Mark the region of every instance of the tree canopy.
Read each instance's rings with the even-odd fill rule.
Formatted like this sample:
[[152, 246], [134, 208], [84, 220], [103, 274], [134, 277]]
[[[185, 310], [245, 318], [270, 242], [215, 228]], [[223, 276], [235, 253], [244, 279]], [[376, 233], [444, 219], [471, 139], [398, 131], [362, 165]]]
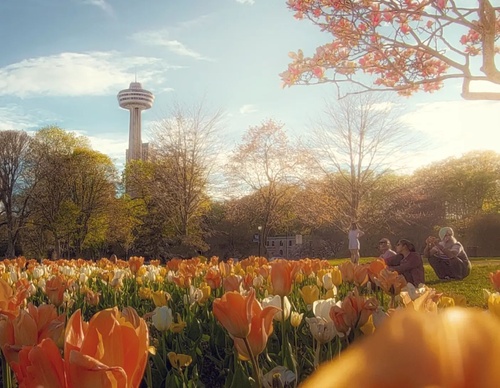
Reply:
[[295, 18], [310, 20], [323, 31], [333, 36], [332, 42], [319, 46], [311, 57], [307, 57], [302, 50], [290, 53], [292, 61], [281, 75], [284, 85], [304, 84], [333, 83], [339, 87], [344, 83], [353, 83], [359, 86], [361, 91], [392, 90], [407, 96], [420, 90], [431, 92], [440, 89], [447, 79], [462, 79], [462, 97], [466, 99], [479, 99], [500, 100], [500, 93], [471, 91], [471, 82], [484, 81], [500, 85], [500, 73], [494, 60], [498, 50], [495, 44], [500, 30], [500, 7], [495, 7], [492, 0], [287, 0], [288, 7], [295, 12]]

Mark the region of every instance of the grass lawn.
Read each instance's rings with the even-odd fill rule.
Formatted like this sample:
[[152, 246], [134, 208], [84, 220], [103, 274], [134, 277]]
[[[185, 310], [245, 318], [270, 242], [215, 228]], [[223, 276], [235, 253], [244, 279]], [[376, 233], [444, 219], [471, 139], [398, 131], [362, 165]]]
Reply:
[[[475, 307], [486, 308], [486, 302], [483, 295], [483, 289], [493, 291], [489, 276], [490, 273], [495, 272], [500, 269], [500, 258], [492, 257], [471, 258], [472, 266], [471, 274], [466, 279], [458, 281], [443, 281], [438, 279], [430, 265], [424, 260], [426, 284], [447, 296], [452, 295], [462, 295], [466, 298], [468, 306]], [[337, 265], [349, 259], [336, 259], [328, 261], [334, 265]], [[375, 258], [363, 258], [359, 261], [363, 263], [369, 262]]]

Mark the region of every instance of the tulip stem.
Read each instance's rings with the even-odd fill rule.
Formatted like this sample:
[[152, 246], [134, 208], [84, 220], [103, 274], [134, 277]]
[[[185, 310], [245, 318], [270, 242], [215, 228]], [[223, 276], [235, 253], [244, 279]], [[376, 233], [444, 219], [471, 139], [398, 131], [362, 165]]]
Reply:
[[254, 376], [255, 380], [257, 384], [257, 387], [262, 387], [260, 372], [260, 368], [259, 367], [258, 362], [251, 349], [250, 345], [248, 341], [248, 338], [244, 337], [246, 338], [243, 338], [247, 351], [250, 356], [253, 368]]
[[0, 351], [0, 358], [2, 365], [2, 382], [3, 388], [11, 388], [13, 387], [12, 380], [11, 370], [7, 362], [5, 357], [3, 356], [3, 352]]
[[280, 296], [281, 301], [282, 317], [281, 323], [282, 333], [281, 349], [282, 347], [282, 365], [287, 367], [286, 362], [286, 355], [287, 347], [285, 344], [286, 333], [285, 332], [285, 303], [284, 296]]

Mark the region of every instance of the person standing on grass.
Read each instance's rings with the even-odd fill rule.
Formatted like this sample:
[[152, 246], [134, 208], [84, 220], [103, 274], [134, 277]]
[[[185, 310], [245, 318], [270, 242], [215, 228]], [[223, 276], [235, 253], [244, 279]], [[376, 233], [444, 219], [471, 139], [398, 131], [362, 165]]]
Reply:
[[429, 263], [435, 272], [439, 279], [448, 280], [454, 279], [461, 280], [468, 276], [471, 270], [471, 264], [465, 251], [461, 243], [455, 238], [453, 229], [449, 227], [442, 227], [439, 232], [440, 241], [433, 236], [429, 236], [426, 240], [426, 246], [424, 250], [424, 254], [428, 259]]
[[359, 264], [360, 253], [359, 255], [360, 246], [359, 237], [363, 236], [364, 232], [359, 229], [356, 222], [352, 222], [348, 235], [349, 248], [351, 256], [351, 262], [355, 264]]

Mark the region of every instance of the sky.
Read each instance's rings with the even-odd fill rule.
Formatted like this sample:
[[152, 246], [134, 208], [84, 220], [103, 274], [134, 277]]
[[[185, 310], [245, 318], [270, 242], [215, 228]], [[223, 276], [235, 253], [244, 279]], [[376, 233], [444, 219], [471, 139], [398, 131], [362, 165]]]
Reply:
[[[109, 155], [119, 169], [123, 168], [128, 139], [129, 113], [118, 106], [116, 94], [136, 79], [156, 96], [153, 108], [143, 113], [143, 141], [148, 141], [148, 131], [155, 122], [165, 118], [175, 101], [185, 104], [198, 103], [203, 99], [209, 109], [223, 109], [225, 115], [221, 149], [233, 150], [246, 130], [270, 118], [280, 121], [291, 135], [299, 136], [309, 129], [312, 121], [322, 110], [326, 100], [333, 98], [332, 85], [283, 87], [279, 74], [288, 68], [288, 52], [303, 49], [306, 55], [311, 55], [316, 47], [329, 41], [330, 37], [306, 20], [297, 21], [283, 0], [1, 0], [0, 5], [0, 35], [2, 39], [2, 54], [0, 58], [0, 130], [21, 130], [34, 131], [50, 124], [89, 137], [94, 149]], [[425, 147], [393, 160], [396, 167], [404, 158], [407, 171], [450, 157], [459, 157], [468, 151], [489, 149], [500, 153], [500, 133], [499, 128], [500, 102], [462, 100], [459, 83], [449, 83], [441, 90], [432, 94], [422, 93], [397, 100], [404, 112], [402, 119], [416, 136], [425, 140]]]

